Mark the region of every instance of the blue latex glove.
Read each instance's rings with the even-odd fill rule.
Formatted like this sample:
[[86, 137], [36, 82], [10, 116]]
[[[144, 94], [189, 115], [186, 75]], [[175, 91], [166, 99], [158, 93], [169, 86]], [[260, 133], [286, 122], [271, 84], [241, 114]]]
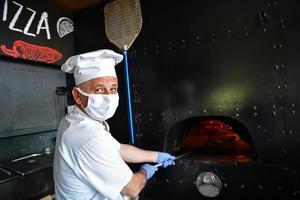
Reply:
[[147, 180], [151, 178], [155, 173], [158, 169], [158, 168], [152, 165], [148, 164], [145, 164], [140, 168], [146, 171], [146, 178]]
[[175, 165], [174, 158], [175, 160], [175, 156], [170, 155], [169, 153], [161, 152], [157, 152], [158, 155], [156, 163], [162, 163], [162, 167], [165, 168], [172, 165]]

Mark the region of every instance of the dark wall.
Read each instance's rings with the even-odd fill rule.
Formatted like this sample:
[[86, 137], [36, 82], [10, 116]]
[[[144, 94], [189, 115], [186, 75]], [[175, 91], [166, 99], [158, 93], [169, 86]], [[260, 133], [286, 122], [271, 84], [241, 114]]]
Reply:
[[[180, 4], [172, 4], [171, 10], [166, 8], [172, 3], [168, 0], [166, 3], [153, 5], [147, 2], [143, 3], [144, 13], [144, 26], [141, 34], [132, 50], [135, 69], [134, 76], [138, 85], [137, 96], [142, 100], [138, 107], [138, 112], [142, 113], [141, 131], [144, 136], [145, 145], [152, 145], [148, 141], [156, 135], [154, 143], [162, 145], [164, 136], [168, 130], [175, 122], [192, 116], [213, 115], [226, 115], [237, 119], [248, 127], [258, 148], [258, 153], [263, 162], [278, 162], [278, 157], [283, 158], [283, 151], [286, 147], [286, 136], [280, 132], [284, 127], [283, 110], [277, 110], [280, 105], [280, 94], [281, 90], [277, 89], [278, 76], [273, 66], [277, 58], [276, 49], [273, 49], [273, 45], [278, 43], [277, 16], [272, 13], [268, 26], [258, 24], [258, 11], [263, 10], [269, 14], [277, 11], [273, 4], [269, 7], [267, 1], [190, 1]], [[147, 120], [151, 112], [154, 122]], [[155, 93], [149, 93], [155, 89]], [[159, 25], [155, 22], [160, 21]]]
[[18, 60], [6, 59], [3, 58], [0, 62], [0, 81], [2, 88], [1, 90], [2, 94], [0, 98], [1, 102], [0, 109], [1, 116], [0, 125], [0, 160], [10, 159], [19, 156], [35, 152], [39, 152], [48, 147], [54, 149], [54, 140], [59, 121], [63, 115], [64, 108], [64, 97], [60, 97], [56, 95], [56, 87], [65, 86], [66, 84], [65, 74], [59, 70], [58, 66], [46, 66], [31, 62], [26, 62]]

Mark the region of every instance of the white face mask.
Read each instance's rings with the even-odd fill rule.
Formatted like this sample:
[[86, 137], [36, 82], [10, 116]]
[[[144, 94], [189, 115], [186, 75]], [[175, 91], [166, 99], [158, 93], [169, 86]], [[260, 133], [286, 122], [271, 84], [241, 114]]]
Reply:
[[92, 118], [99, 121], [103, 121], [108, 119], [112, 117], [114, 114], [118, 106], [119, 101], [119, 97], [118, 94], [111, 94], [107, 95], [99, 94], [88, 94], [84, 92], [79, 88], [76, 89], [83, 95], [88, 97], [88, 102], [87, 107], [84, 108], [85, 112]]

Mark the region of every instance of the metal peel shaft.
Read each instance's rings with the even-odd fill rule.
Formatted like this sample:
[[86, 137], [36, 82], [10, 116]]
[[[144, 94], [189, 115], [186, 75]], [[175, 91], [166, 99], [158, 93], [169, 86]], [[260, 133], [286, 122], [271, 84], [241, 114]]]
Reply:
[[[174, 161], [183, 157], [191, 153], [191, 151], [180, 155], [176, 157], [175, 157]], [[154, 165], [154, 167], [159, 167], [163, 165], [163, 163], [159, 163], [159, 164]]]

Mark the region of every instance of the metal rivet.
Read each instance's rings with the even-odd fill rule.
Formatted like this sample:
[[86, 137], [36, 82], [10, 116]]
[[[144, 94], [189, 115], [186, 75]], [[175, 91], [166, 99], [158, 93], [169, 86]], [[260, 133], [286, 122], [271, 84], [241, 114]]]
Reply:
[[236, 113], [236, 116], [239, 117], [239, 113]]
[[285, 150], [281, 151], [285, 154], [287, 154], [287, 150]]
[[258, 108], [255, 106], [253, 106], [253, 109], [256, 110]]
[[278, 186], [278, 190], [282, 190], [282, 187], [280, 186]]
[[228, 184], [226, 183], [224, 183], [224, 187], [228, 187]]
[[237, 107], [234, 109], [237, 111], [240, 109]]
[[182, 184], [184, 182], [181, 180], [179, 180], [179, 183]]
[[241, 187], [243, 190], [245, 187], [245, 185], [242, 184]]
[[206, 109], [203, 109], [203, 112], [206, 113], [207, 112]]
[[261, 185], [259, 185], [259, 189], [261, 189], [262, 191], [263, 187], [262, 185]]
[[260, 129], [261, 127], [261, 125], [259, 125], [256, 127]]
[[222, 109], [220, 108], [218, 108], [218, 112], [222, 112]]
[[255, 116], [257, 116], [259, 114], [255, 112], [254, 115]]
[[169, 179], [164, 180], [168, 183], [169, 183]]
[[263, 32], [266, 32], [266, 29], [264, 27]]
[[291, 134], [294, 132], [291, 130], [289, 130], [288, 133]]
[[294, 110], [292, 110], [291, 113], [294, 114], [297, 112]]
[[264, 129], [263, 132], [266, 133], [267, 131], [267, 129]]
[[279, 66], [277, 65], [273, 66], [276, 68], [274, 69], [279, 69]]

